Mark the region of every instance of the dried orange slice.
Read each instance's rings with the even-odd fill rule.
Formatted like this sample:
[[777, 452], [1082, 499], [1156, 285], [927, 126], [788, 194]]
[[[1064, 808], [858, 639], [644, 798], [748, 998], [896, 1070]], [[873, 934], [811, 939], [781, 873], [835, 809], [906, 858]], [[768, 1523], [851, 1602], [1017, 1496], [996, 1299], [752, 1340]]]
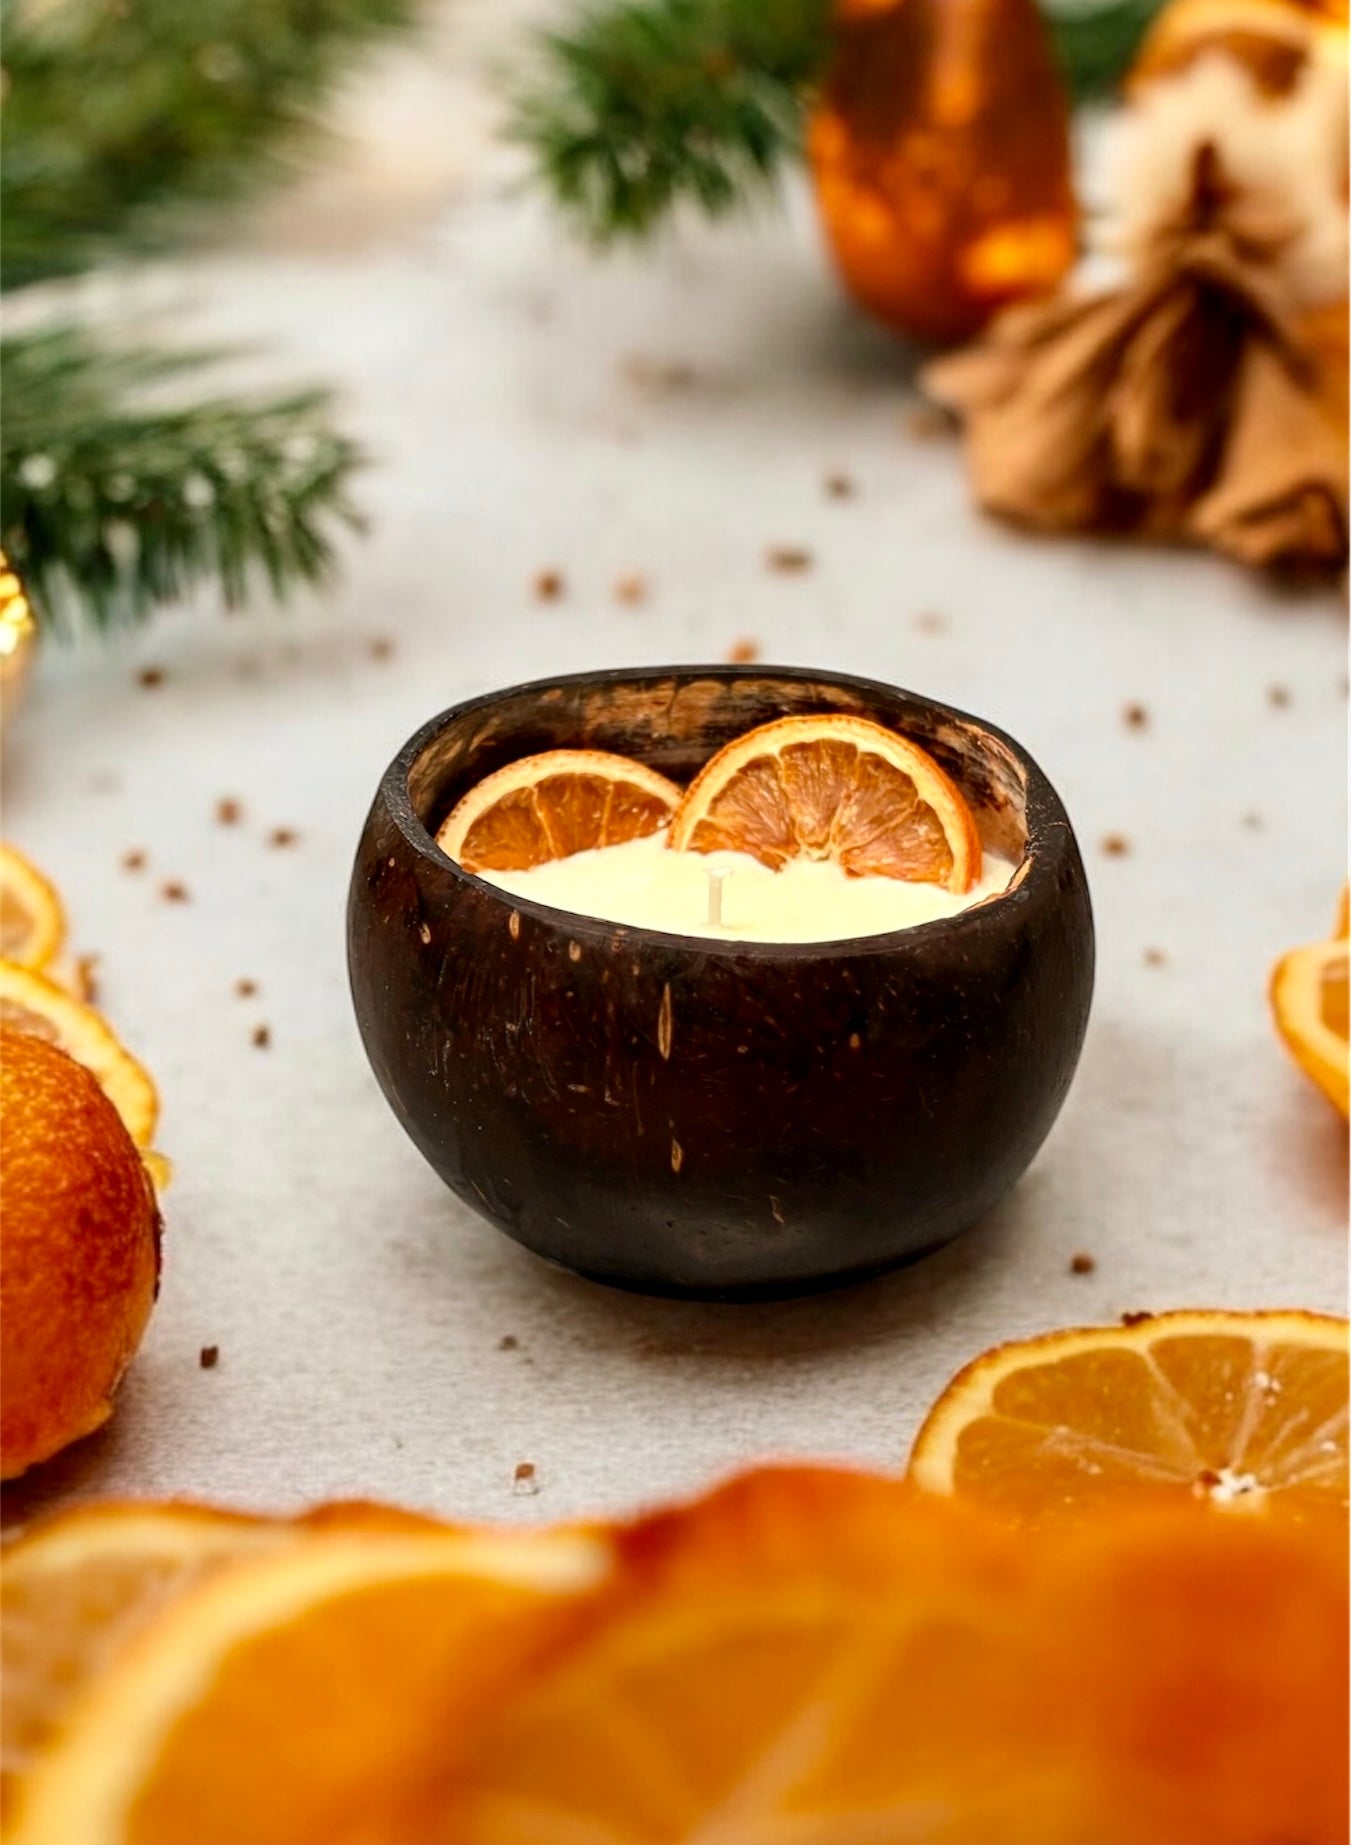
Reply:
[[786, 717], [758, 728], [726, 745], [703, 769], [687, 791], [672, 822], [670, 844], [678, 850], [746, 852], [774, 870], [799, 857], [836, 861], [847, 873], [937, 883], [957, 894], [967, 891], [980, 875], [982, 852], [976, 825], [962, 793], [933, 759], [914, 743], [872, 722], [850, 715]]
[[437, 844], [468, 871], [523, 869], [580, 852], [648, 836], [668, 825], [682, 794], [676, 785], [644, 765], [621, 756], [590, 750], [555, 750], [519, 760], [484, 778], [461, 799], [437, 832]]
[[1348, 1489], [1348, 1327], [1343, 1319], [1302, 1312], [1232, 1312], [1204, 1310], [1164, 1313], [1127, 1325], [1063, 1331], [995, 1348], [958, 1372], [922, 1424], [910, 1458], [910, 1477], [917, 1486], [1030, 1520], [1122, 1501], [1151, 1488], [1246, 1511], [1274, 1508], [1308, 1514], [1346, 1508]]
[[93, 1686], [23, 1787], [16, 1838], [28, 1845], [202, 1845], [324, 1845], [339, 1839], [423, 1840], [432, 1833], [422, 1824], [442, 1755], [479, 1706], [493, 1701], [569, 1628], [610, 1565], [607, 1546], [582, 1536], [401, 1535], [320, 1535], [276, 1555], [237, 1564], [176, 1603]]
[[25, 967], [41, 969], [57, 955], [65, 936], [65, 919], [59, 895], [51, 884], [24, 855], [11, 845], [0, 844], [0, 956]]
[[1278, 1031], [1296, 1061], [1345, 1117], [1351, 1109], [1348, 1076], [1348, 995], [1347, 892], [1343, 891], [1333, 940], [1292, 950], [1279, 961], [1271, 978], [1270, 999]]
[[91, 1071], [119, 1112], [136, 1146], [144, 1151], [150, 1144], [158, 1114], [158, 1095], [147, 1072], [120, 1043], [101, 1015], [38, 971], [0, 959], [0, 1025], [49, 1040]]

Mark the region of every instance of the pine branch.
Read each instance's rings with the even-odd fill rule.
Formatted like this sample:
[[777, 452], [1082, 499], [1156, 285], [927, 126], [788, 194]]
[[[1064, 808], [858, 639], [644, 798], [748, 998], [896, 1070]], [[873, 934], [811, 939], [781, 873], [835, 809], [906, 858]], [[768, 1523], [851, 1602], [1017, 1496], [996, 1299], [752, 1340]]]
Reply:
[[[784, 168], [800, 158], [806, 109], [830, 59], [832, 0], [590, 0], [571, 30], [546, 32], [536, 37], [534, 69], [517, 91], [508, 133], [530, 153], [538, 179], [585, 237], [600, 244], [648, 235], [680, 203], [689, 202], [711, 217], [720, 217], [771, 193]], [[1158, 0], [1042, 0], [1072, 95], [1079, 102], [1111, 88], [1125, 71]]]
[[409, 24], [419, 0], [213, 0], [208, 7], [191, 0], [2, 0], [6, 94], [0, 125], [0, 212], [5, 230], [0, 285], [10, 288], [83, 270], [111, 255], [154, 250], [196, 225], [196, 210], [239, 199], [285, 164], [285, 158], [315, 127], [316, 107], [375, 36]]
[[346, 489], [360, 454], [330, 427], [323, 393], [304, 393], [249, 405], [211, 399], [164, 407], [157, 400], [177, 376], [212, 356], [107, 351], [73, 328], [0, 340], [0, 384], [6, 412], [0, 437], [0, 542], [24, 580], [41, 627], [68, 635], [88, 623], [105, 629], [138, 620], [210, 578], [218, 581], [228, 605], [239, 605], [259, 581], [280, 599], [300, 583], [321, 580], [331, 562], [333, 528], [360, 524]]

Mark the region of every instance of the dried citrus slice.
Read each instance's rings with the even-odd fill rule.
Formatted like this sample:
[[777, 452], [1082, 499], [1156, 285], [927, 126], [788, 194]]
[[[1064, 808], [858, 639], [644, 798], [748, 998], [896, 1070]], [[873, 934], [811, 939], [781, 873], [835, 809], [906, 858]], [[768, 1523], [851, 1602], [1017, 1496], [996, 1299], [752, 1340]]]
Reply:
[[610, 1551], [594, 1538], [561, 1534], [532, 1537], [365, 1533], [327, 1535], [224, 1571], [173, 1605], [96, 1681], [23, 1787], [15, 1838], [28, 1845], [198, 1845], [331, 1845], [334, 1840], [426, 1840], [425, 1814], [443, 1754], [479, 1706], [491, 1703], [571, 1626], [610, 1564]]
[[1142, 1845], [1191, 1845], [1199, 1812], [1230, 1845], [1286, 1834], [1333, 1845], [1345, 1797], [1338, 1780], [1345, 1706], [1345, 1573], [1342, 1542], [1321, 1527], [1218, 1519], [1190, 1504], [1110, 1522], [1103, 1528], [1048, 1529], [1016, 1544], [997, 1523], [887, 1482], [824, 1478], [796, 1523], [800, 1482], [753, 1476], [630, 1535], [642, 1586], [616, 1595], [610, 1618], [591, 1624], [481, 1715], [472, 1734], [448, 1754], [436, 1838], [467, 1845], [745, 1845], [782, 1839], [813, 1845]]
[[0, 959], [0, 1024], [51, 1041], [92, 1072], [121, 1116], [135, 1144], [143, 1150], [149, 1146], [158, 1115], [158, 1097], [153, 1083], [144, 1068], [125, 1050], [101, 1015], [38, 971]]
[[1307, 1513], [1346, 1507], [1348, 1484], [1348, 1333], [1346, 1320], [1302, 1312], [1232, 1312], [1204, 1310], [1164, 1313], [1127, 1325], [1063, 1331], [993, 1349], [960, 1371], [928, 1414], [910, 1454], [910, 1476], [917, 1486], [1029, 1519], [1082, 1510], [1155, 1489], [1251, 1511], [1272, 1507]]
[[523, 869], [580, 852], [647, 836], [668, 825], [682, 793], [676, 785], [644, 765], [618, 755], [588, 750], [557, 750], [521, 759], [486, 777], [467, 792], [437, 831], [437, 844], [468, 871]]
[[1347, 898], [1344, 890], [1333, 939], [1291, 951], [1278, 962], [1271, 979], [1270, 1000], [1279, 1033], [1299, 1065], [1346, 1117], [1349, 1111], [1348, 1052], [1348, 975]]
[[27, 968], [44, 968], [59, 951], [65, 934], [65, 918], [57, 891], [36, 867], [13, 846], [0, 843], [0, 956]]
[[744, 851], [775, 870], [797, 857], [834, 860], [848, 873], [937, 883], [956, 893], [966, 892], [981, 874], [981, 843], [972, 815], [960, 791], [934, 760], [914, 743], [872, 722], [848, 715], [786, 717], [758, 728], [726, 745], [703, 769], [687, 791], [672, 822], [670, 844], [681, 851]]

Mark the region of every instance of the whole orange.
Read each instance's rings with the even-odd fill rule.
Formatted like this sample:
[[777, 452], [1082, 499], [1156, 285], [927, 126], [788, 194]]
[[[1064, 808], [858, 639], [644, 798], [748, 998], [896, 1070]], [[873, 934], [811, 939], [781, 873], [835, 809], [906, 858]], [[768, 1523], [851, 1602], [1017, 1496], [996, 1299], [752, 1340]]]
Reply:
[[54, 1046], [33, 1035], [0, 1029], [0, 1478], [11, 1478], [101, 1425], [110, 1414], [113, 1392], [139, 1344], [156, 1296], [160, 1263], [160, 1221], [153, 1190], [138, 1152], [113, 1105], [89, 1071]]

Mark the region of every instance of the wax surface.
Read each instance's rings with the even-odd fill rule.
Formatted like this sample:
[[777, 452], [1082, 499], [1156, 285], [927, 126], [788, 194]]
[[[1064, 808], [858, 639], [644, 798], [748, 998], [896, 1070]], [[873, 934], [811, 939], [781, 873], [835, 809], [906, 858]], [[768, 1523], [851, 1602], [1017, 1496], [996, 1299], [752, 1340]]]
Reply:
[[[664, 832], [620, 845], [575, 854], [525, 870], [483, 872], [486, 880], [509, 892], [571, 912], [684, 935], [777, 942], [831, 941], [892, 931], [956, 914], [1006, 889], [1016, 865], [987, 850], [980, 881], [960, 897], [939, 886], [880, 877], [850, 878], [835, 863], [798, 859], [775, 872], [748, 855], [734, 852], [697, 853], [668, 850]], [[710, 873], [722, 873], [721, 923], [710, 922]]]

